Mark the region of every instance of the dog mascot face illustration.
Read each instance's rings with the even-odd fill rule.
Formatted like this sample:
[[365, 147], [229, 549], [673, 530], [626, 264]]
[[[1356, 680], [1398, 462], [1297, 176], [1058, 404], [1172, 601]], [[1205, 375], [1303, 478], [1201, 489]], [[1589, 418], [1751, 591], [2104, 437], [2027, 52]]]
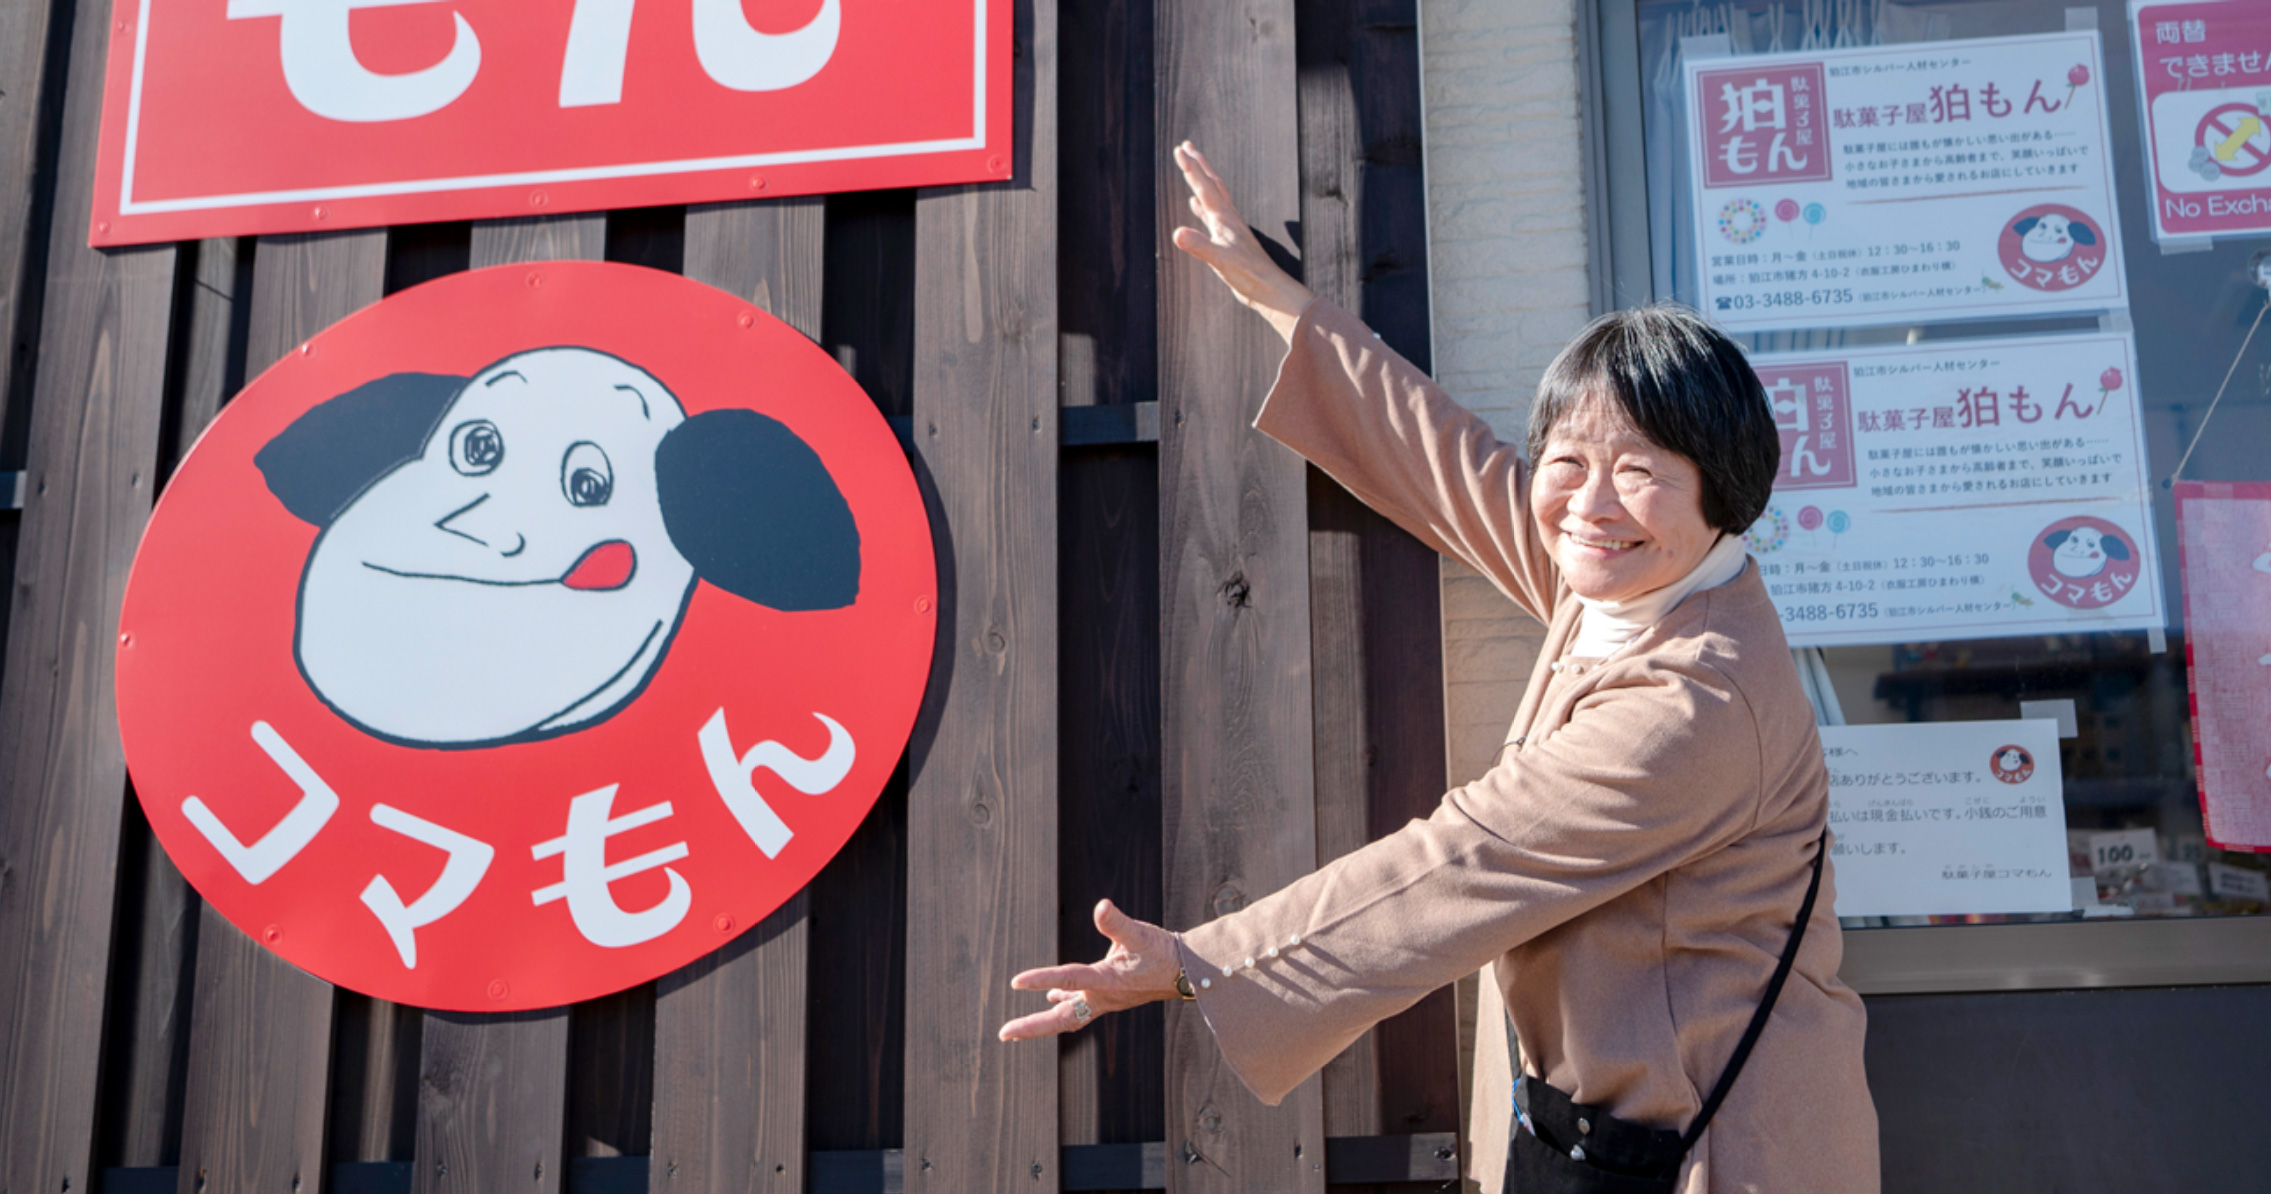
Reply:
[[715, 410], [689, 418], [677, 398], [647, 371], [590, 348], [559, 347], [516, 353], [466, 378], [428, 374], [388, 374], [315, 407], [266, 444], [254, 458], [270, 490], [292, 514], [321, 529], [301, 576], [294, 650], [301, 673], [324, 703], [370, 735], [408, 745], [459, 749], [546, 738], [600, 722], [632, 700], [658, 669], [699, 582], [782, 612], [848, 607], [859, 593], [860, 541], [848, 505], [816, 453], [782, 423], [750, 409]]
[[2074, 251], [2076, 245], [2093, 246], [2098, 243], [2095, 231], [2088, 225], [2055, 212], [2020, 220], [2014, 227], [2020, 238], [2021, 251], [2026, 258], [2037, 263], [2052, 264], [2066, 260]]
[[2133, 557], [2129, 547], [2120, 537], [2086, 526], [2054, 531], [2043, 539], [2052, 552], [2051, 563], [2056, 572], [2068, 578], [2084, 579], [2096, 576], [2105, 569], [2109, 560], [2127, 561]]

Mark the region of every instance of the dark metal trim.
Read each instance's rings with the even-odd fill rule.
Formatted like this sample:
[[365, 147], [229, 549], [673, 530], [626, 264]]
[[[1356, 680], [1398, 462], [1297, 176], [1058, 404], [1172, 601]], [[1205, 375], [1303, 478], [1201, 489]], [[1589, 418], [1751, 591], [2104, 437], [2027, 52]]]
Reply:
[[[19, 471], [0, 471], [0, 511], [21, 510], [24, 505], [27, 488], [26, 473]], [[1154, 416], [1154, 427], [1156, 427], [1156, 416]]]
[[[1582, 86], [1597, 86], [1599, 115], [1587, 121], [1586, 147], [1595, 158], [1587, 167], [1588, 182], [1597, 179], [1606, 194], [1588, 192], [1589, 229], [1594, 230], [1592, 251], [1596, 310], [1615, 309], [1647, 303], [1654, 298], [1650, 243], [1644, 106], [1640, 76], [1637, 0], [1580, 0], [1580, 48], [1587, 58], [1580, 63]], [[1584, 34], [1597, 30], [1597, 39]], [[1584, 24], [1589, 13], [1595, 23]]]
[[[1326, 1180], [1336, 1183], [1455, 1182], [1459, 1171], [1454, 1133], [1429, 1134], [1333, 1138], [1325, 1141]], [[1164, 1141], [1133, 1144], [1081, 1145], [1061, 1148], [1059, 1189], [1066, 1191], [1163, 1190], [1167, 1185], [1168, 1150]], [[904, 1153], [900, 1149], [814, 1152], [808, 1159], [809, 1194], [904, 1194]], [[570, 1159], [565, 1177], [564, 1194], [646, 1194], [651, 1159], [645, 1155]], [[413, 1186], [412, 1162], [338, 1163], [329, 1168], [331, 1194], [408, 1194]], [[105, 1169], [94, 1194], [173, 1194], [177, 1187], [178, 1166]]]
[[[1061, 407], [1059, 411], [1059, 443], [1064, 448], [1156, 443], [1159, 438], [1159, 407], [1156, 401]], [[913, 421], [911, 416], [887, 416], [886, 420], [905, 450], [913, 451]]]
[[2271, 915], [2178, 919], [2106, 920], [2063, 923], [1913, 927], [1854, 930], [1843, 933], [1844, 957], [1840, 977], [1863, 995], [2253, 984], [2271, 984]]
[[1063, 447], [1153, 443], [1159, 440], [1159, 409], [1156, 400], [1121, 404], [1070, 406], [1060, 408], [1060, 443]]

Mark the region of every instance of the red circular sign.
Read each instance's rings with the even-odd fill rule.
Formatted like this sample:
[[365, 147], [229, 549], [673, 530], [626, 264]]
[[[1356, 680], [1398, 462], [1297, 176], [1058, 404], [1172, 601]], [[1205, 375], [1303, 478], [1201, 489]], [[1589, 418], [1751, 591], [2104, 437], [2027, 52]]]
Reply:
[[899, 445], [865, 394], [818, 346], [744, 301], [677, 276], [616, 264], [552, 263], [470, 271], [398, 294], [331, 327], [262, 375], [230, 404], [170, 481], [144, 536], [125, 595], [117, 662], [119, 719], [134, 784], [157, 837], [197, 890], [236, 926], [318, 977], [388, 1000], [451, 1010], [503, 1010], [555, 1006], [623, 989], [689, 963], [755, 925], [813, 877], [861, 822], [901, 755], [925, 685], [934, 635], [936, 572], [924, 507]]
[[[2254, 105], [2243, 103], [2227, 103], [2214, 108], [2203, 116], [2196, 128], [2195, 143], [2210, 150], [2224, 176], [2243, 176], [2258, 173], [2271, 166], [2271, 128]], [[2231, 146], [2228, 158], [2218, 151], [2227, 144]]]
[[2006, 221], [1998, 238], [1998, 256], [2010, 277], [2033, 289], [2054, 292], [2077, 287], [2095, 277], [2104, 264], [2107, 240], [2101, 224], [2079, 210], [2062, 204], [2038, 204], [2024, 209]]
[[2051, 523], [2036, 534], [2028, 551], [2028, 572], [2037, 589], [2061, 605], [2084, 610], [2105, 607], [2127, 595], [2136, 586], [2140, 568], [2140, 553], [2135, 536], [2110, 521], [2092, 516], [2073, 516]]
[[1996, 749], [1990, 757], [1990, 772], [1999, 782], [2015, 785], [2030, 779], [2034, 771], [2034, 761], [2030, 753], [2023, 748], [2014, 744], [2007, 744]]

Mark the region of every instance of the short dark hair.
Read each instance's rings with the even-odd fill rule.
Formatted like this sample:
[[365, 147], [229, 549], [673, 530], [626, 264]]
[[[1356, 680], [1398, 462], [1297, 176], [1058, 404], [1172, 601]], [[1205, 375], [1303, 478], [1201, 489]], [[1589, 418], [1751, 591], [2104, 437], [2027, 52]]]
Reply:
[[1671, 304], [1654, 304], [1605, 314], [1592, 322], [1555, 358], [1542, 379], [1529, 421], [1528, 454], [1538, 461], [1555, 426], [1588, 396], [1604, 397], [1645, 439], [1692, 461], [1703, 475], [1702, 512], [1710, 526], [1734, 533], [1744, 532], [1765, 511], [1781, 461], [1780, 441], [1763, 387], [1740, 349], [1694, 310]]

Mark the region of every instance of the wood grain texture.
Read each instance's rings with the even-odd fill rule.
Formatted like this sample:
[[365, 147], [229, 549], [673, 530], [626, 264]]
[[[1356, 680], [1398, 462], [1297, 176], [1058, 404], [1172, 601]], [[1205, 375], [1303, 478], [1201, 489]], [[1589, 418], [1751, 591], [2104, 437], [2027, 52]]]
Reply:
[[[119, 607], [132, 555], [152, 502], [177, 255], [171, 246], [100, 253], [86, 247], [101, 94], [92, 86], [73, 88], [64, 103], [26, 448], [26, 490], [14, 570], [4, 674], [0, 674], [0, 1189], [49, 1192], [90, 1187], [98, 1078], [126, 776], [114, 714], [113, 671]], [[71, 18], [68, 78], [101, 78], [109, 32], [108, 0], [82, 0]], [[17, 5], [0, 28], [22, 30], [28, 45], [9, 44], [3, 54], [36, 53], [45, 44], [44, 23]], [[27, 89], [4, 98], [10, 111], [39, 101], [40, 79], [19, 74], [4, 81]], [[13, 188], [29, 176], [30, 162], [18, 159], [4, 179]], [[21, 254], [21, 234], [0, 252]]]
[[[808, 953], [808, 898], [801, 892], [731, 945], [657, 983], [654, 1054], [656, 1074], [650, 1190], [675, 1194], [739, 1191], [797, 1194], [805, 1188], [805, 1121]], [[817, 341], [821, 332], [826, 201], [816, 197], [761, 203], [703, 205], [687, 210], [684, 227], [685, 275], [747, 299]]]
[[[62, 5], [45, 2], [0, 5], [0, 335], [8, 335], [9, 357], [0, 368], [0, 429], [11, 426], [10, 406], [29, 396], [18, 393], [32, 378], [45, 249], [37, 233], [52, 179], [41, 169], [44, 143], [54, 134], [63, 78], [51, 78], [51, 13]], [[84, 208], [69, 213], [65, 222], [84, 229], [89, 215]], [[81, 181], [73, 190], [91, 201], [91, 188]], [[0, 459], [6, 458], [6, 436], [0, 434]], [[73, 246], [84, 248], [83, 236]]]
[[165, 447], [168, 477], [226, 402], [244, 387], [249, 335], [256, 241], [249, 238], [214, 238], [184, 246], [184, 284], [176, 296], [175, 315], [178, 331], [169, 441]]
[[[423, 1194], [559, 1194], [564, 1180], [570, 1014], [566, 1007], [539, 1011], [493, 1015], [427, 1012], [422, 1029], [414, 1191]], [[471, 230], [470, 268], [565, 259], [598, 260], [606, 251], [606, 218], [603, 214], [477, 222]]]
[[999, 1025], [1040, 1000], [1008, 989], [1013, 972], [1054, 958], [1057, 939], [1057, 413], [1056, 8], [1054, 0], [1019, 0], [1015, 8], [1015, 107], [1018, 135], [1011, 183], [924, 192], [917, 202], [914, 437], [917, 473], [929, 490], [940, 573], [939, 633], [931, 683], [910, 750], [909, 866], [908, 965], [908, 1065], [905, 1179], [911, 1194], [1017, 1190], [1048, 1194], [1058, 1188], [1057, 1057], [1052, 1043], [1004, 1046], [994, 1036]]
[[[334, 988], [284, 961], [206, 905], [201, 910], [190, 1033], [180, 1189], [186, 1194], [205, 1188], [290, 1192], [295, 1181], [309, 1181], [323, 1171], [326, 1093], [330, 1078]], [[326, 327], [380, 297], [384, 277], [386, 235], [383, 230], [263, 237], [256, 253], [244, 368], [255, 375]]]
[[[1312, 468], [1308, 471], [1319, 863], [1330, 860], [1430, 813], [1445, 788], [1441, 618], [1435, 554]], [[1391, 345], [1425, 369], [1428, 359], [1423, 180], [1417, 153], [1421, 132], [1416, 0], [1334, 0], [1301, 5], [1297, 15], [1304, 272], [1312, 290], [1347, 309], [1364, 312]], [[1325, 1128], [1332, 1137], [1448, 1131], [1458, 1126], [1456, 1028], [1448, 988], [1362, 1037], [1324, 1070]]]
[[[1316, 857], [1306, 481], [1303, 462], [1249, 428], [1283, 349], [1266, 325], [1239, 309], [1209, 270], [1181, 256], [1168, 239], [1187, 209], [1168, 149], [1185, 137], [1205, 150], [1260, 237], [1284, 245], [1300, 215], [1294, 5], [1288, 0], [1159, 0], [1157, 15], [1157, 115], [1160, 188], [1160, 488], [1166, 913], [1169, 928], [1187, 927], [1240, 908], [1314, 868]], [[1200, 1014], [1176, 1005], [1167, 1011], [1169, 1191], [1322, 1190], [1324, 1154], [1320, 1085], [1306, 1081], [1274, 1109], [1261, 1106], [1226, 1065]]]
[[488, 1015], [427, 1010], [423, 1018], [417, 1139], [412, 1188], [415, 1194], [558, 1194], [564, 1187], [564, 1134], [568, 1049], [568, 1011], [563, 1009]]
[[154, 838], [137, 802], [128, 802], [120, 856], [118, 924], [105, 1031], [102, 1125], [98, 1139], [98, 1161], [105, 1166], [151, 1166], [175, 1163], [179, 1158], [193, 971], [201, 903]]

